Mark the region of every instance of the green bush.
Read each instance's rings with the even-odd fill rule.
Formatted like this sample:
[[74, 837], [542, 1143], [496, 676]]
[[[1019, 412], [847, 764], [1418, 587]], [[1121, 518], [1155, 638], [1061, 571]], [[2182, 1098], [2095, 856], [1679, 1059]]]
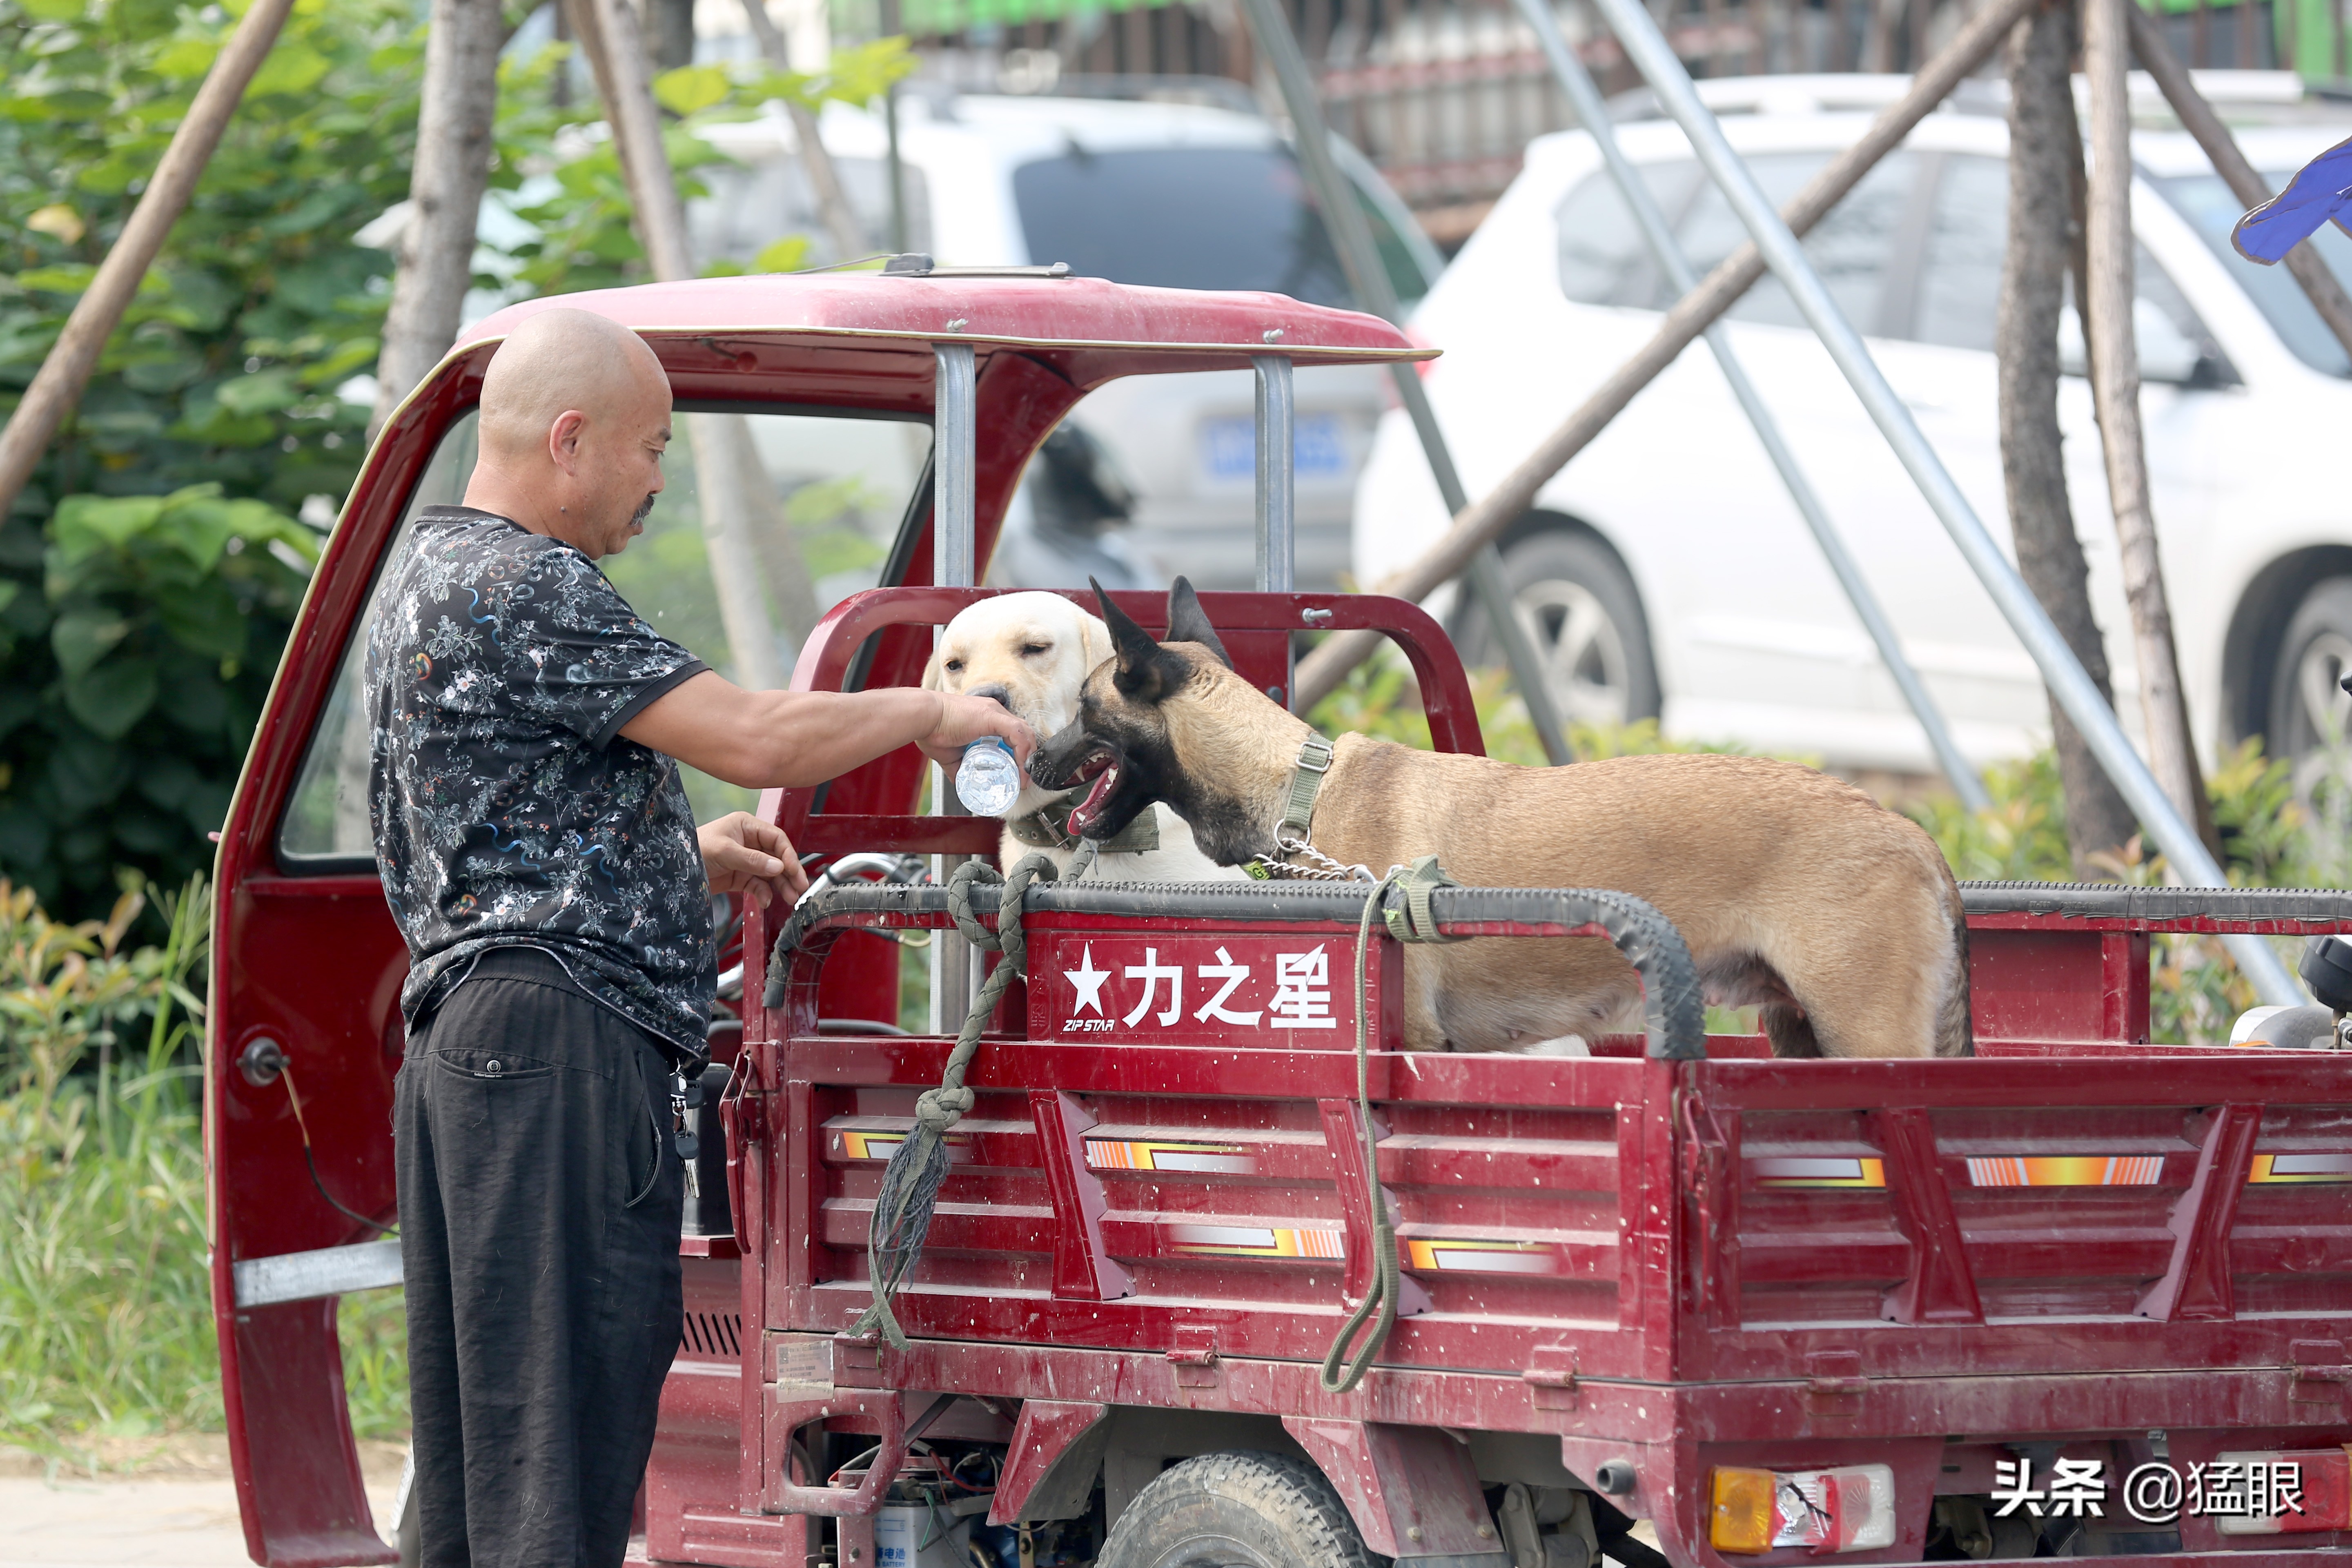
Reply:
[[122, 952], [121, 940], [142, 907], [138, 894], [123, 894], [107, 921], [68, 925], [48, 920], [27, 889], [0, 886], [0, 1439], [57, 1453], [82, 1436], [134, 1436], [184, 1426], [216, 1427], [220, 1406], [205, 1258], [205, 1197], [195, 1127], [198, 1094], [189, 1056], [201, 1015], [185, 984], [203, 958], [209, 903], [196, 880], [163, 906], [172, 936], [163, 948]]
[[[337, 392], [374, 367], [393, 258], [352, 236], [408, 193], [423, 37], [414, 7], [396, 0], [307, 0], [291, 16], [85, 394], [0, 530], [0, 867], [62, 914], [102, 917], [122, 871], [170, 884], [205, 862], [316, 549], [291, 515], [331, 516], [341, 506], [362, 458], [367, 406]], [[152, 0], [0, 0], [0, 419], [12, 410], [122, 225], [242, 5], [195, 10]], [[645, 268], [610, 141], [557, 153], [558, 132], [596, 113], [554, 107], [550, 87], [566, 47], [502, 65], [492, 187], [512, 193], [542, 174], [522, 214], [541, 231], [507, 260], [508, 283], [541, 295], [642, 280]], [[910, 67], [902, 39], [843, 51], [824, 74], [698, 66], [663, 75], [656, 89], [674, 114], [668, 150], [694, 195], [693, 168], [723, 156], [691, 132], [701, 123], [751, 115], [768, 97], [864, 101]], [[783, 235], [758, 260], [764, 268], [796, 266], [803, 242]], [[159, 769], [132, 765], [131, 755], [175, 759]]]
[[[222, 1418], [198, 1122], [203, 1005], [191, 988], [205, 961], [212, 904], [202, 877], [154, 900], [168, 936], [163, 945], [125, 952], [122, 943], [147, 900], [125, 892], [105, 921], [52, 921], [27, 889], [0, 880], [0, 1441], [90, 1466], [92, 1439], [219, 1429]], [[394, 1436], [406, 1430], [405, 1332], [397, 1292], [345, 1298], [341, 1337], [355, 1429], [363, 1436]]]
[[111, 889], [120, 865], [179, 883], [212, 860], [206, 832], [221, 826], [257, 716], [316, 553], [315, 534], [257, 500], [225, 500], [215, 483], [161, 497], [70, 497], [55, 510], [38, 582], [0, 581], [0, 868], [60, 908], [80, 913]]
[[[420, 47], [409, 8], [394, 0], [315, 0], [296, 8], [81, 399], [0, 529], [0, 873], [35, 889], [59, 916], [102, 916], [116, 896], [118, 868], [171, 886], [211, 858], [205, 834], [217, 827], [309, 572], [317, 536], [291, 518], [314, 495], [340, 504], [360, 459], [366, 410], [336, 396], [340, 385], [373, 366], [392, 261], [350, 236], [406, 192]], [[151, 0], [0, 0], [0, 418], [12, 409], [123, 224], [235, 16]]]

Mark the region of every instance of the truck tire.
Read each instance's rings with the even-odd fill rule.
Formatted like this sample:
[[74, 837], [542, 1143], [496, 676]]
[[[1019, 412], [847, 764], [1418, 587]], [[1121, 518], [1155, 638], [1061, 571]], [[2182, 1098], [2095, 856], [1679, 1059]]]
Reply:
[[[1546, 661], [1555, 702], [1568, 721], [1612, 726], [1659, 717], [1662, 704], [1655, 660], [1638, 590], [1613, 550], [1591, 532], [1565, 524], [1524, 536], [1502, 552], [1506, 577], [1520, 612], [1533, 624], [1538, 652]], [[1481, 611], [1473, 602], [1456, 621], [1465, 664], [1497, 664], [1503, 658]]]
[[1094, 1568], [1371, 1568], [1387, 1561], [1370, 1554], [1333, 1487], [1315, 1467], [1301, 1458], [1262, 1452], [1229, 1451], [1190, 1459], [1171, 1468], [1138, 1493], [1111, 1529]]
[[2297, 795], [2308, 802], [2330, 765], [2329, 750], [2341, 744], [2352, 728], [2352, 699], [2337, 684], [2352, 668], [2352, 575], [2324, 579], [2309, 589], [2289, 619], [2270, 682], [2270, 712], [2265, 739], [2270, 754], [2292, 763]]

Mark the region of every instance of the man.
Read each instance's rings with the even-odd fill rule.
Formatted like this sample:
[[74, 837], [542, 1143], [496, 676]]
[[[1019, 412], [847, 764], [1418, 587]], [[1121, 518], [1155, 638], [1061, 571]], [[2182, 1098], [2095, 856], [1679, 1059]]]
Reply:
[[372, 816], [383, 883], [413, 958], [402, 1000], [409, 1032], [394, 1106], [422, 1557], [431, 1568], [608, 1568], [620, 1563], [682, 1314], [677, 1254], [684, 1181], [670, 1139], [669, 1072], [701, 1063], [715, 979], [710, 893], [744, 892], [764, 907], [807, 886], [784, 834], [745, 813], [695, 827], [673, 758], [740, 786], [813, 784], [910, 742], [949, 765], [980, 735], [1001, 735], [1025, 759], [1034, 738], [1004, 707], [983, 700], [903, 688], [845, 695], [740, 690], [638, 619], [593, 563], [627, 546], [662, 489], [671, 395], [655, 354], [625, 328], [574, 309], [529, 319], [495, 353], [482, 387], [479, 458], [461, 507], [427, 509], [387, 572], [367, 653]]

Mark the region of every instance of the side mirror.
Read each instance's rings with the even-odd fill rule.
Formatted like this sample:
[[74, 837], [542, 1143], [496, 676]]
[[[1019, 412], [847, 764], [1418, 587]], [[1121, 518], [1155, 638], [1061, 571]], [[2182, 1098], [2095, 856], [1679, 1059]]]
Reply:
[[2143, 382], [2183, 385], [2195, 382], [2204, 357], [2200, 347], [2177, 326], [2171, 318], [2146, 299], [2135, 300], [2133, 317]]
[[[2135, 300], [2134, 322], [2142, 383], [2200, 388], [2223, 384], [2227, 380], [2220, 366], [2159, 308], [2145, 298]], [[2089, 373], [2081, 321], [2071, 307], [2062, 310], [2058, 331], [2060, 374], [2082, 378]]]

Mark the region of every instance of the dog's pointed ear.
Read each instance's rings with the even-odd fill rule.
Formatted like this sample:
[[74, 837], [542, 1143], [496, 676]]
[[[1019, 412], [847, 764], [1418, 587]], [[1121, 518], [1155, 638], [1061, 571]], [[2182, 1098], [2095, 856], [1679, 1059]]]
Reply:
[[1220, 663], [1232, 669], [1233, 662], [1200, 604], [1198, 595], [1187, 578], [1179, 575], [1174, 581], [1168, 600], [1168, 641], [1193, 643], [1204, 647]]
[[1121, 675], [1135, 675], [1149, 667], [1161, 651], [1158, 643], [1112, 601], [1097, 582], [1090, 576], [1089, 584], [1096, 595], [1111, 636], [1113, 649]]
[[[1097, 581], [1089, 577], [1112, 639], [1115, 665], [1113, 682], [1122, 695], [1139, 701], [1155, 701], [1181, 682], [1188, 670], [1112, 601]], [[1169, 668], [1171, 660], [1179, 667], [1172, 671]]]

